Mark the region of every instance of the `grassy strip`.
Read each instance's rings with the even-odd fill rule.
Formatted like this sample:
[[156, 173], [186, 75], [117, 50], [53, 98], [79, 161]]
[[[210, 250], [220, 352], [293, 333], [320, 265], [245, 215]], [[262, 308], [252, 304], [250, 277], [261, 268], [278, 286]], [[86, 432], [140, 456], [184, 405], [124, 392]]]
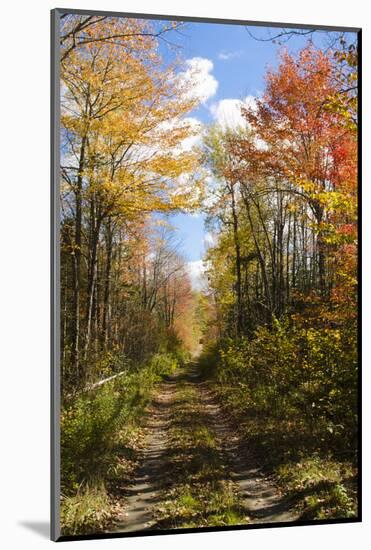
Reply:
[[145, 365], [140, 368], [128, 370], [127, 375], [119, 377], [89, 393], [78, 397], [75, 402], [66, 406], [61, 412], [61, 452], [62, 474], [61, 528], [64, 535], [71, 535], [95, 533], [105, 530], [112, 522], [117, 512], [118, 500], [114, 495], [119, 493], [120, 485], [126, 482], [137, 465], [137, 452], [141, 442], [141, 433], [140, 422], [155, 387], [165, 376], [173, 372], [178, 367], [178, 361], [174, 356], [167, 354], [157, 354]]
[[235, 484], [228, 478], [228, 473], [219, 448], [219, 444], [214, 435], [207, 426], [208, 422], [207, 416], [200, 402], [200, 397], [196, 390], [183, 380], [179, 380], [170, 430], [171, 452], [168, 465], [169, 477], [172, 482], [171, 487], [164, 490], [162, 501], [155, 511], [158, 522], [157, 526], [161, 528], [181, 528], [246, 524], [249, 520], [237, 492]]
[[357, 499], [355, 477], [355, 470], [351, 463], [343, 463], [314, 455], [310, 457], [305, 457], [299, 462], [282, 464], [276, 468], [277, 479], [296, 503], [301, 512], [302, 519], [316, 519], [349, 518], [356, 516], [357, 508]]
[[257, 463], [264, 466], [265, 470], [272, 474], [283, 491], [291, 500], [303, 519], [353, 518], [357, 513], [357, 469], [347, 454], [339, 452], [338, 440], [333, 444], [334, 435], [315, 424], [309, 423], [287, 403], [287, 410], [280, 409], [280, 414], [275, 414], [272, 394], [258, 387], [258, 396], [245, 379], [248, 367], [238, 355], [238, 351], [222, 358], [214, 350], [207, 350], [200, 362], [204, 375], [210, 382], [224, 408], [241, 435], [255, 452]]

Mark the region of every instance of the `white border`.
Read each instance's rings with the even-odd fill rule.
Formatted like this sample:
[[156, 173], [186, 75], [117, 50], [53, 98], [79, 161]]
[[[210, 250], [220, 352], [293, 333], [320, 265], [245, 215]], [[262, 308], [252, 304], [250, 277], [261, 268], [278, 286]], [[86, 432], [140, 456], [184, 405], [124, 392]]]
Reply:
[[[370, 19], [365, 2], [336, 0], [303, 2], [284, 0], [246, 3], [231, 0], [227, 4], [189, 0], [182, 5], [168, 0], [143, 0], [71, 1], [58, 5], [46, 0], [31, 2], [23, 1], [2, 7], [1, 120], [2, 145], [0, 234], [2, 267], [0, 271], [1, 337], [1, 382], [0, 417], [2, 421], [0, 457], [3, 477], [1, 488], [1, 544], [7, 549], [27, 547], [31, 549], [53, 544], [48, 538], [46, 525], [49, 519], [49, 185], [49, 10], [55, 7], [158, 13], [269, 21], [285, 21], [295, 23], [363, 27], [364, 86], [363, 145], [365, 149], [370, 124], [367, 99], [370, 95], [369, 54], [371, 50]], [[206, 544], [217, 548], [227, 545], [236, 548], [255, 545], [259, 548], [306, 549], [335, 547], [339, 550], [351, 547], [366, 548], [366, 538], [371, 539], [369, 503], [370, 499], [370, 479], [366, 465], [371, 463], [369, 439], [365, 429], [364, 446], [364, 524], [299, 527], [238, 532], [182, 535], [145, 538], [74, 542], [82, 548], [125, 545], [126, 548], [171, 549], [175, 543], [180, 550], [188, 548], [190, 544], [200, 548]], [[371, 303], [366, 271], [363, 282], [364, 308], [364, 403], [365, 407], [364, 424], [368, 426], [370, 409], [366, 391], [371, 386], [367, 358], [371, 356], [370, 320]], [[370, 205], [370, 164], [364, 152], [363, 208], [364, 212], [364, 263], [366, 267], [370, 244], [371, 217], [367, 215]], [[37, 533], [37, 522], [44, 536]]]

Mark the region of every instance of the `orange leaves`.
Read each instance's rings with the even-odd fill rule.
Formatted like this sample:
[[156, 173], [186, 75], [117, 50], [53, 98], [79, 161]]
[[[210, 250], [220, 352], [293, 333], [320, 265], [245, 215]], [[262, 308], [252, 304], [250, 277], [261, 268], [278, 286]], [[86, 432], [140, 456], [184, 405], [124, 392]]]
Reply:
[[[339, 92], [334, 77], [337, 69], [334, 59], [310, 45], [295, 58], [284, 51], [277, 71], [269, 71], [266, 78], [266, 89], [262, 100], [256, 101], [256, 108], [243, 108], [243, 114], [252, 129], [252, 137], [236, 137], [231, 140], [231, 150], [240, 162], [235, 169], [236, 175], [241, 178], [246, 174], [285, 179], [305, 193], [309, 199], [324, 201], [327, 191], [337, 190], [348, 194], [355, 188], [356, 144], [353, 136], [348, 132], [339, 130], [339, 115], [324, 108], [328, 100]], [[259, 147], [257, 143], [264, 143], [266, 147]]]
[[[336, 55], [326, 54], [310, 45], [294, 57], [284, 50], [278, 70], [267, 72], [265, 93], [254, 108], [245, 107], [241, 112], [249, 124], [250, 132], [229, 137], [229, 150], [234, 162], [229, 163], [228, 176], [231, 180], [254, 186], [255, 193], [259, 188], [260, 182], [264, 182], [265, 187], [285, 191], [300, 207], [316, 237], [317, 254], [325, 255], [329, 265], [336, 265], [331, 298], [350, 310], [354, 305], [354, 295], [356, 280], [357, 198], [357, 143], [353, 128], [347, 122], [349, 117], [353, 117], [353, 103], [338, 99], [344, 96], [343, 83], [353, 81], [352, 72], [347, 68], [349, 76], [339, 77], [342, 68]], [[352, 63], [355, 57], [352, 49]]]

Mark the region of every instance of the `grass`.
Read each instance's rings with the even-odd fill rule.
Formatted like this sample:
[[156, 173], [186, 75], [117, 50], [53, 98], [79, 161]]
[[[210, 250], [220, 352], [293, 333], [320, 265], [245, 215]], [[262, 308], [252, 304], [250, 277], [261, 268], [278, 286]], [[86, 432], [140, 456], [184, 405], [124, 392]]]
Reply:
[[209, 421], [202, 405], [198, 392], [184, 380], [179, 380], [170, 430], [170, 442], [171, 453], [168, 466], [171, 480], [171, 487], [164, 490], [161, 503], [155, 511], [159, 527], [166, 528], [176, 528], [199, 527], [245, 524], [249, 521], [239, 496], [235, 485], [229, 478], [225, 462], [221, 454], [219, 443], [212, 430], [208, 427]]
[[130, 477], [138, 464], [137, 453], [143, 438], [140, 425], [145, 409], [153, 394], [155, 387], [163, 378], [174, 371], [178, 364], [176, 358], [167, 354], [158, 354], [148, 363], [108, 383], [94, 391], [76, 398], [72, 403], [68, 403], [61, 412], [61, 456], [62, 472], [61, 529], [63, 535], [72, 535], [103, 532], [114, 520], [116, 512], [120, 513], [120, 488]]
[[[170, 371], [165, 371], [158, 357], [154, 364], [128, 380], [123, 378], [75, 404], [64, 411], [64, 427], [62, 431], [63, 465], [63, 496], [61, 510], [62, 534], [98, 533], [110, 529], [117, 515], [122, 512], [121, 493], [138, 465], [138, 453], [143, 441], [140, 420], [157, 383]], [[357, 514], [356, 469], [351, 462], [324, 451], [327, 443], [317, 441], [315, 435], [299, 418], [280, 418], [267, 409], [264, 413], [251, 406], [246, 396], [247, 388], [237, 378], [226, 383], [212, 377], [210, 368], [206, 377], [239, 433], [255, 452], [257, 464], [273, 475], [276, 481], [299, 512], [302, 519], [353, 518]], [[191, 383], [186, 370], [177, 380], [175, 397], [171, 412], [168, 449], [164, 464], [167, 482], [153, 511], [159, 529], [238, 525], [248, 524], [250, 520], [236, 485], [230, 478], [228, 458], [222, 451], [220, 437], [214, 432], [211, 414], [202, 398], [196, 383]]]
[[357, 506], [356, 481], [356, 472], [350, 463], [340, 463], [336, 461], [322, 458], [318, 456], [314, 456], [295, 463], [288, 463], [280, 465], [277, 469], [277, 477], [281, 485], [285, 486], [288, 493], [297, 503], [298, 507], [301, 511], [301, 518], [308, 519], [352, 518], [356, 516]]
[[63, 527], [63, 535], [91, 534], [103, 530], [110, 522], [112, 518], [112, 504], [102, 481], [96, 481], [79, 489], [74, 496], [65, 497], [61, 509], [61, 523]]

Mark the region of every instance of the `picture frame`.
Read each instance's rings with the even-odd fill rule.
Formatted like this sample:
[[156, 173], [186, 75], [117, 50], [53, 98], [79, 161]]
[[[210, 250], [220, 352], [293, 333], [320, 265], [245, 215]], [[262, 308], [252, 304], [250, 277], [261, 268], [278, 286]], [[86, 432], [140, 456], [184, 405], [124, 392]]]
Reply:
[[[61, 494], [61, 433], [60, 429], [61, 417], [61, 233], [61, 175], [61, 63], [60, 28], [62, 16], [90, 17], [153, 22], [181, 22], [204, 25], [220, 25], [266, 29], [287, 29], [289, 33], [304, 30], [350, 33], [356, 35], [357, 75], [357, 88], [356, 92], [358, 129], [356, 130], [357, 142], [356, 150], [357, 184], [356, 194], [360, 204], [361, 194], [361, 81], [361, 72], [362, 38], [361, 29], [309, 25], [301, 25], [206, 18], [172, 16], [69, 9], [56, 9], [51, 12], [51, 201], [51, 255], [52, 259], [51, 274], [51, 406], [51, 521], [52, 539], [56, 541], [170, 534], [194, 532], [277, 527], [292, 525], [311, 525], [362, 521], [361, 480], [361, 442], [360, 438], [361, 426], [361, 384], [360, 371], [353, 380], [357, 397], [358, 426], [356, 430], [358, 450], [356, 457], [358, 472], [352, 495], [356, 495], [358, 502], [355, 513], [348, 517], [298, 518], [285, 521], [258, 521], [241, 524], [237, 521], [229, 526], [224, 517], [221, 526], [215, 523], [175, 527], [165, 523], [165, 527], [140, 529], [131, 531], [115, 531], [105, 528], [100, 530], [65, 534], [61, 530], [61, 510], [60, 506]], [[357, 297], [361, 297], [360, 254], [359, 240], [356, 247], [357, 257]], [[359, 302], [356, 310], [357, 324], [357, 333], [351, 335], [357, 337], [356, 349], [360, 349], [360, 323], [361, 307]], [[359, 238], [361, 234], [361, 210], [358, 205], [357, 210], [358, 218], [355, 224]], [[343, 495], [345, 506], [350, 506], [351, 499], [345, 486]], [[329, 317], [329, 329], [337, 330], [337, 320]], [[222, 43], [220, 52], [227, 56], [232, 53]], [[87, 381], [90, 388], [100, 382], [99, 378]], [[329, 426], [332, 432], [327, 430], [330, 438], [339, 427]], [[117, 375], [117, 371], [113, 370], [104, 380]], [[203, 335], [199, 340], [200, 345], [204, 346]], [[343, 484], [339, 481], [338, 485], [344, 488]], [[291, 247], [288, 241], [287, 250]], [[164, 381], [168, 374], [164, 373]]]

